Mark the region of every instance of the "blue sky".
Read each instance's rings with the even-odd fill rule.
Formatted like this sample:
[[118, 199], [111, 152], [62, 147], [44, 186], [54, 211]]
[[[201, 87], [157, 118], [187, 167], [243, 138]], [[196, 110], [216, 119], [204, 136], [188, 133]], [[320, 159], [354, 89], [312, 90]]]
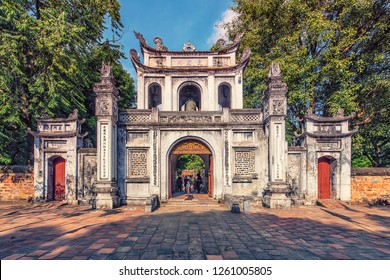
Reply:
[[135, 38], [133, 30], [142, 33], [149, 45], [154, 46], [153, 39], [158, 36], [162, 38], [165, 46], [170, 50], [181, 50], [184, 44], [189, 40], [194, 43], [197, 50], [208, 50], [220, 36], [215, 33], [222, 32], [214, 27], [219, 21], [228, 19], [231, 15], [231, 12], [227, 12], [229, 6], [235, 5], [232, 0], [120, 0], [122, 21], [126, 32], [122, 38], [121, 42], [124, 47], [124, 52], [127, 58], [121, 61], [125, 69], [136, 79], [134, 68], [129, 58], [129, 51], [133, 48], [139, 50], [139, 41]]

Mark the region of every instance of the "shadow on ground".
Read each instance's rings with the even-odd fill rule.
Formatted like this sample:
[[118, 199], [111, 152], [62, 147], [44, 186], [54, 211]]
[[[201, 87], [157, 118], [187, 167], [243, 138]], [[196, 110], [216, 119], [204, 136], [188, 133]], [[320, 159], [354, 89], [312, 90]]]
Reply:
[[206, 259], [210, 258], [231, 259], [292, 259], [296, 260], [321, 259], [390, 259], [389, 217], [379, 211], [365, 213], [363, 207], [351, 212], [347, 209], [343, 209], [339, 212], [327, 210], [319, 207], [308, 207], [291, 210], [272, 210], [260, 209], [245, 213], [237, 214], [229, 212], [226, 208], [203, 210], [199, 208], [180, 210], [163, 207], [151, 214], [144, 214], [143, 208], [124, 206], [113, 210], [103, 211], [91, 210], [84, 207], [66, 206], [55, 209], [17, 205], [0, 207], [0, 259]]

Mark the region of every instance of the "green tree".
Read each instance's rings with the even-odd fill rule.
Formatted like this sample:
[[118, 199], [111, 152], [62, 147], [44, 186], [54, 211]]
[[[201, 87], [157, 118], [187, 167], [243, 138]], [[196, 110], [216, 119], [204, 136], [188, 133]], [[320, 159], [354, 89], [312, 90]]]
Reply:
[[45, 116], [54, 117], [65, 117], [75, 109], [79, 110], [81, 116], [87, 119], [87, 129], [92, 131], [95, 125], [93, 115], [93, 102], [94, 96], [92, 90], [93, 85], [98, 79], [102, 61], [106, 59], [103, 54], [110, 57], [110, 61], [114, 66], [114, 70], [119, 76], [118, 87], [128, 100], [134, 93], [133, 83], [120, 65], [119, 60], [121, 55], [120, 47], [101, 43], [106, 24], [110, 27], [114, 34], [120, 34], [122, 26], [119, 13], [120, 3], [116, 0], [2, 0], [0, 7], [0, 158], [0, 164], [26, 164], [28, 147], [26, 132], [27, 127], [35, 128], [37, 118]]
[[309, 109], [319, 115], [333, 116], [341, 106], [347, 114], [355, 113], [353, 123], [361, 127], [354, 141], [354, 165], [363, 165], [382, 166], [390, 164], [389, 156], [390, 122], [388, 110], [390, 99], [388, 74], [389, 70], [389, 9], [387, 1], [353, 0], [325, 1], [311, 0], [260, 0], [235, 0], [236, 6], [231, 8], [239, 14], [235, 21], [225, 24], [230, 38], [234, 38], [237, 33], [245, 32], [240, 48], [251, 47], [252, 55], [244, 76], [244, 106], [249, 107], [261, 107], [270, 61], [279, 61], [285, 80], [289, 87], [288, 99], [289, 107], [288, 115], [290, 132], [300, 129], [296, 117], [301, 118]]
[[176, 166], [177, 170], [192, 170], [199, 171], [204, 170], [205, 166], [205, 164], [203, 160], [199, 155], [193, 154], [186, 154], [179, 157]]

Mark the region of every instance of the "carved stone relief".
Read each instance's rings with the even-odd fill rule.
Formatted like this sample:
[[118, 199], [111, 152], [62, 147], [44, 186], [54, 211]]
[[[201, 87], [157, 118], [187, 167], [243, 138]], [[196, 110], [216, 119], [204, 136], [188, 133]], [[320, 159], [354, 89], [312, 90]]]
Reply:
[[153, 132], [153, 184], [156, 185], [157, 185], [157, 151], [157, 132], [155, 129]]
[[202, 143], [198, 141], [194, 140], [188, 140], [190, 141], [185, 141], [181, 143], [180, 143], [173, 149], [172, 154], [211, 154], [210, 150]]
[[164, 117], [160, 117], [160, 121], [162, 122], [173, 123], [211, 123], [212, 121], [212, 116], [199, 116], [191, 115], [193, 116], [181, 115], [171, 115], [173, 116]]
[[252, 150], [236, 150], [235, 153], [235, 162], [234, 160], [235, 166], [235, 175], [252, 175], [255, 171], [255, 152], [252, 148]]
[[102, 115], [109, 115], [110, 113], [110, 101], [107, 99], [102, 99], [98, 101], [99, 107], [99, 114]]
[[230, 133], [226, 130], [224, 135], [225, 139], [225, 172], [226, 185], [229, 185], [229, 144], [228, 133]]
[[150, 122], [150, 115], [130, 115], [124, 114], [119, 116], [119, 120], [120, 122], [125, 124], [126, 123], [143, 123]]
[[282, 100], [273, 100], [272, 103], [272, 114], [277, 115], [285, 114], [284, 103], [284, 101]]
[[258, 114], [239, 114], [241, 115], [232, 114], [231, 117], [231, 121], [234, 122], [260, 122], [260, 115]]
[[171, 62], [173, 67], [205, 67], [208, 65], [208, 61], [207, 57], [186, 58], [181, 58], [172, 58]]
[[128, 159], [129, 165], [128, 163], [129, 168], [128, 173], [128, 177], [144, 177], [148, 175], [147, 160], [147, 151], [145, 150], [128, 150]]
[[108, 148], [108, 137], [109, 139], [108, 130], [108, 125], [106, 124], [101, 124], [101, 170], [100, 169], [101, 178], [104, 179], [108, 178], [108, 166], [109, 162], [108, 161], [109, 157]]

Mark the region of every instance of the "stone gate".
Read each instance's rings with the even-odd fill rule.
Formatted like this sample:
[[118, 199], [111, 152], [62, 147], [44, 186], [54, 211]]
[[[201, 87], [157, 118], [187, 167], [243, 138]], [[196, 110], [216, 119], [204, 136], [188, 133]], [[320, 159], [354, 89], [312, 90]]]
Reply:
[[[287, 99], [288, 87], [283, 81], [279, 63], [273, 63], [270, 68], [268, 83], [263, 102], [263, 109], [243, 109], [243, 71], [250, 58], [250, 49], [245, 48], [238, 59], [237, 54], [241, 39], [241, 34], [230, 44], [222, 47], [219, 51], [197, 51], [194, 45], [189, 42], [179, 51], [170, 51], [159, 37], [154, 38], [155, 46], [150, 46], [140, 33], [134, 32], [142, 50], [143, 62], [136, 50], [130, 50], [130, 56], [137, 73], [137, 109], [118, 109], [118, 96], [111, 66], [103, 64], [100, 80], [94, 87], [96, 96], [97, 136], [96, 168], [93, 191], [93, 206], [99, 208], [111, 208], [127, 204], [144, 204], [153, 195], [162, 200], [171, 199], [175, 179], [174, 162], [177, 158], [175, 151], [180, 147], [183, 152], [197, 154], [205, 161], [205, 174], [210, 196], [215, 199], [222, 199], [227, 196], [234, 197], [248, 197], [254, 201], [261, 201], [265, 206], [273, 208], [286, 208], [295, 203], [311, 204], [320, 198], [350, 200], [351, 137], [355, 131], [349, 130], [348, 122], [351, 117], [345, 117], [341, 110], [336, 117], [322, 118], [309, 113], [304, 119], [305, 128], [300, 140], [300, 146], [288, 147], [285, 137], [285, 119], [287, 112]], [[43, 171], [49, 168], [48, 163], [40, 160], [47, 147], [38, 144], [50, 137], [55, 141], [66, 138], [61, 135], [45, 136], [41, 127], [49, 120], [39, 120], [38, 133], [33, 133], [36, 139], [35, 169], [38, 175], [36, 182], [40, 189], [51, 189], [52, 179]], [[67, 200], [86, 201], [84, 192], [86, 185], [66, 181]], [[66, 140], [65, 146], [74, 152], [74, 158], [83, 153], [81, 142]], [[87, 174], [83, 168], [65, 169], [77, 179], [80, 173]], [[43, 191], [37, 191], [35, 195], [50, 199]], [[49, 121], [63, 123], [67, 121], [58, 119]], [[72, 158], [66, 157], [67, 165]]]

